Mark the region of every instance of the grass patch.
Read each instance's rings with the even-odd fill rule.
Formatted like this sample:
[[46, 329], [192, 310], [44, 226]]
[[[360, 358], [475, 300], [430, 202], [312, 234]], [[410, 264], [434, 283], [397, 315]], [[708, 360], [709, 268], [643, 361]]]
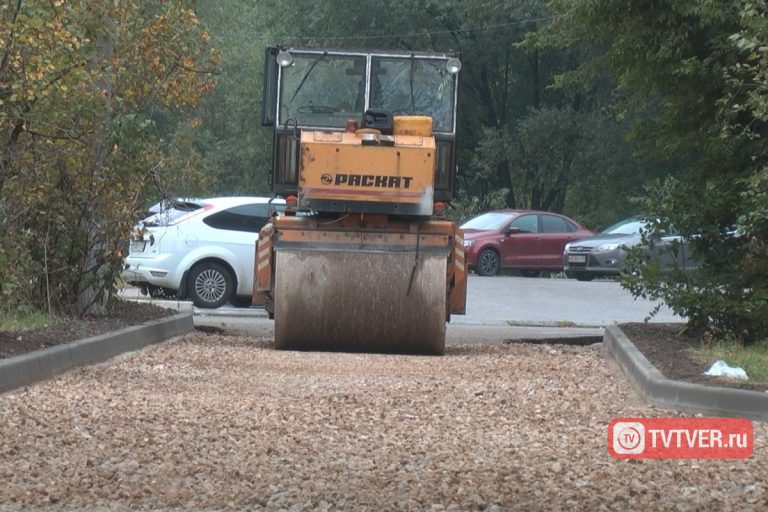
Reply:
[[768, 384], [768, 340], [763, 340], [757, 343], [745, 346], [731, 340], [721, 340], [703, 344], [694, 350], [694, 355], [702, 364], [710, 364], [717, 360], [721, 359], [731, 366], [738, 366], [745, 370], [750, 381], [762, 384]]
[[9, 332], [16, 332], [42, 329], [54, 324], [56, 321], [55, 317], [39, 311], [25, 308], [20, 308], [8, 311], [0, 311], [0, 331]]

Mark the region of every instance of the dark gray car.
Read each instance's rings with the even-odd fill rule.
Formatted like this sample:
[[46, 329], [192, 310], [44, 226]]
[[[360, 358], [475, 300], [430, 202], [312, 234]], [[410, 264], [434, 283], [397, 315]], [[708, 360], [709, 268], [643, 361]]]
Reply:
[[[567, 276], [588, 282], [596, 277], [617, 275], [623, 271], [629, 249], [642, 245], [641, 231], [649, 228], [649, 222], [641, 217], [632, 217], [623, 220], [607, 228], [598, 235], [582, 239], [566, 244], [564, 251], [564, 269]], [[698, 262], [691, 256], [689, 246], [681, 236], [669, 233], [654, 240], [653, 247], [643, 246], [651, 258], [657, 261], [662, 273], [668, 273], [677, 268], [691, 270], [698, 267]]]

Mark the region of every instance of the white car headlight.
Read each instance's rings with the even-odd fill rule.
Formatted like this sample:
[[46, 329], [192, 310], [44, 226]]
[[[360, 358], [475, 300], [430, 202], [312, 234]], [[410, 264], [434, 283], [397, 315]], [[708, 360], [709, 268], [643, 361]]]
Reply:
[[604, 244], [595, 248], [592, 252], [599, 253], [603, 253], [613, 251], [619, 248], [622, 244], [618, 243], [607, 243], [609, 244]]
[[564, 252], [568, 252], [570, 250], [571, 244], [572, 243], [566, 243], [564, 247]]
[[469, 240], [465, 239], [463, 243], [463, 244], [465, 248], [469, 248], [473, 246], [475, 242], [474, 240]]

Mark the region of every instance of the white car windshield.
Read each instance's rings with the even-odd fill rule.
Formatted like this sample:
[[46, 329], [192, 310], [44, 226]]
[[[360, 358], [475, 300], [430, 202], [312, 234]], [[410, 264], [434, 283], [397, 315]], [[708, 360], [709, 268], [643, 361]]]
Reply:
[[194, 203], [180, 203], [173, 207], [164, 210], [148, 217], [141, 221], [142, 225], [149, 227], [166, 226], [171, 225], [175, 222], [191, 212], [202, 208], [201, 205]]
[[462, 229], [491, 230], [499, 229], [512, 219], [514, 217], [508, 213], [491, 212], [483, 214], [468, 221], [461, 226]]
[[621, 221], [606, 228], [603, 232], [605, 234], [619, 234], [630, 235], [639, 234], [641, 229], [647, 229], [648, 223], [646, 220], [635, 218], [630, 218]]

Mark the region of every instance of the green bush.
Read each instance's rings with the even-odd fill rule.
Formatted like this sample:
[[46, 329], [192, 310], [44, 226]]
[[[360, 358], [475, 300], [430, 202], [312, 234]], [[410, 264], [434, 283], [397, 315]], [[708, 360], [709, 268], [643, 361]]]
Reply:
[[207, 69], [214, 69], [219, 57], [208, 47], [209, 34], [199, 25], [190, 0], [171, 2], [129, 0], [103, 3], [30, 1], [6, 3], [0, 8], [0, 27], [3, 64], [0, 68], [0, 308], [10, 311], [26, 304], [44, 311], [81, 314], [102, 305], [111, 292], [123, 261], [122, 249], [142, 208], [144, 194], [175, 176], [188, 176], [198, 164], [188, 142], [181, 151], [172, 131], [161, 133], [152, 120], [153, 114], [197, 107], [202, 95], [212, 89], [214, 81]]
[[[759, 193], [747, 180], [729, 180], [724, 177], [701, 181], [669, 179], [649, 189], [649, 195], [645, 202], [646, 211], [659, 212], [650, 231], [644, 234], [644, 243], [652, 248], [655, 240], [662, 232], [679, 231], [688, 240], [693, 256], [702, 263], [696, 272], [685, 273], [678, 269], [667, 276], [661, 275], [657, 264], [647, 260], [644, 253], [632, 251], [627, 266], [627, 273], [622, 276], [622, 283], [634, 296], [654, 300], [662, 300], [677, 314], [687, 318], [691, 326], [709, 328], [717, 337], [728, 337], [749, 343], [768, 337], [768, 255], [766, 251], [765, 210], [745, 199]], [[765, 181], [757, 180], [760, 185], [765, 185]]]

